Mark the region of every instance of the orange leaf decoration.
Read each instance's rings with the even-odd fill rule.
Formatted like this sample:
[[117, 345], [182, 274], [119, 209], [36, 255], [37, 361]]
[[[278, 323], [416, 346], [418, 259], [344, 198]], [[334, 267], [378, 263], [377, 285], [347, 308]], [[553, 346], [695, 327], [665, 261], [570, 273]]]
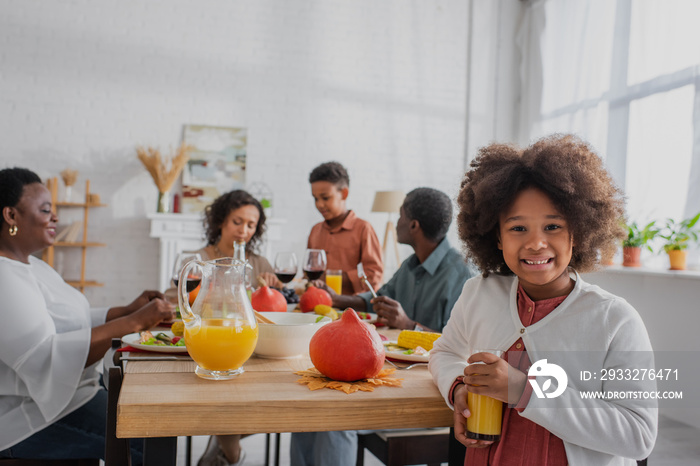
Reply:
[[383, 369], [376, 377], [352, 382], [346, 382], [336, 381], [326, 377], [314, 367], [307, 370], [299, 371], [294, 373], [303, 377], [296, 382], [308, 386], [310, 390], [316, 390], [324, 388], [334, 389], [342, 391], [348, 394], [358, 391], [364, 391], [369, 392], [374, 391], [374, 388], [383, 385], [388, 386], [401, 387], [403, 379], [388, 377], [395, 372], [394, 368]]

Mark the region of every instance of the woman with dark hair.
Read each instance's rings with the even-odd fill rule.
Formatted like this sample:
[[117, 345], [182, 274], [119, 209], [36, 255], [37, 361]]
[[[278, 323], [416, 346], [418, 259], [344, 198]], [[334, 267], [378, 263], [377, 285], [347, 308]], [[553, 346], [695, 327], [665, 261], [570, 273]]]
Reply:
[[256, 253], [265, 231], [266, 216], [260, 202], [246, 191], [242, 190], [234, 190], [220, 196], [210, 205], [205, 209], [204, 226], [207, 242], [207, 246], [198, 251], [204, 261], [225, 257], [233, 257], [235, 241], [243, 241], [246, 245], [246, 258], [252, 267], [252, 285], [257, 286], [256, 277], [261, 276], [269, 286], [281, 287], [282, 285], [274, 274], [274, 270], [266, 258]]
[[[112, 338], [147, 329], [174, 317], [174, 309], [158, 291], [145, 291], [129, 305], [110, 308], [91, 308], [84, 295], [69, 285], [49, 265], [31, 255], [54, 244], [58, 219], [53, 210], [51, 195], [36, 174], [24, 168], [0, 169], [0, 295], [3, 301], [0, 311], [0, 319], [3, 323], [3, 335], [0, 339], [0, 458], [68, 459], [73, 458], [104, 458], [107, 393], [100, 385], [96, 367], [110, 346]], [[134, 443], [132, 447], [133, 464], [141, 464], [141, 449]]]
[[[204, 261], [225, 257], [234, 257], [234, 242], [243, 241], [246, 245], [246, 259], [252, 267], [252, 277], [251, 284], [255, 286], [257, 277], [262, 277], [269, 286], [279, 287], [283, 286], [274, 274], [274, 270], [265, 257], [257, 254], [256, 250], [265, 231], [265, 215], [261, 203], [245, 190], [234, 190], [220, 196], [210, 205], [205, 210], [204, 226], [208, 245], [198, 251]], [[244, 463], [245, 453], [240, 444], [240, 439], [246, 435], [222, 435], [211, 437], [205, 452], [198, 462], [198, 466], [239, 465]]]

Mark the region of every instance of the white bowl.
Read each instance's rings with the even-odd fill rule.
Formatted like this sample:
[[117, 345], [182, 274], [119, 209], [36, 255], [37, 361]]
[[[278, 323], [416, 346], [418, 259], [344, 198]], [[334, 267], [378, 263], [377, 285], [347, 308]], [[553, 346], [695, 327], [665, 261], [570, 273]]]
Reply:
[[261, 314], [273, 321], [275, 324], [258, 323], [259, 329], [258, 339], [255, 351], [256, 355], [263, 358], [282, 359], [287, 359], [299, 357], [309, 352], [309, 343], [312, 337], [319, 328], [332, 321], [329, 317], [324, 316], [316, 322], [320, 316], [314, 313], [261, 312]]

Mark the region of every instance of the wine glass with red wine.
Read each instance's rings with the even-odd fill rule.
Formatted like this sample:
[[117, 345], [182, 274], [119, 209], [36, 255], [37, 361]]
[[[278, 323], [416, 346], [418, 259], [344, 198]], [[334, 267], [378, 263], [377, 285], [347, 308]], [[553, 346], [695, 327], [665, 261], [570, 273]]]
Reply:
[[298, 268], [297, 255], [292, 252], [280, 252], [276, 254], [274, 265], [274, 270], [278, 279], [285, 285], [293, 280], [297, 272]]
[[303, 269], [304, 273], [309, 281], [317, 280], [324, 274], [327, 264], [326, 254], [324, 250], [318, 249], [307, 249], [304, 256]]
[[[176, 256], [173, 267], [172, 278], [175, 287], [178, 287], [179, 277], [180, 273], [187, 263], [193, 260], [202, 261], [201, 255], [193, 251], [182, 251]], [[201, 272], [198, 267], [192, 269], [187, 278], [186, 289], [188, 293], [192, 292], [201, 283]]]

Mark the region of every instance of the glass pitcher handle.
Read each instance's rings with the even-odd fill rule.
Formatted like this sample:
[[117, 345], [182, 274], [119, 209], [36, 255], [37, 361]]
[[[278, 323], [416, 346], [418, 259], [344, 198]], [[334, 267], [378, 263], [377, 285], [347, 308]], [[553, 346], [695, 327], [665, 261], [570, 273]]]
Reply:
[[191, 270], [195, 267], [201, 267], [201, 264], [196, 260], [191, 260], [185, 264], [180, 273], [177, 290], [178, 302], [181, 315], [184, 321], [188, 321], [196, 318], [189, 304], [189, 295], [187, 291], [187, 280]]

